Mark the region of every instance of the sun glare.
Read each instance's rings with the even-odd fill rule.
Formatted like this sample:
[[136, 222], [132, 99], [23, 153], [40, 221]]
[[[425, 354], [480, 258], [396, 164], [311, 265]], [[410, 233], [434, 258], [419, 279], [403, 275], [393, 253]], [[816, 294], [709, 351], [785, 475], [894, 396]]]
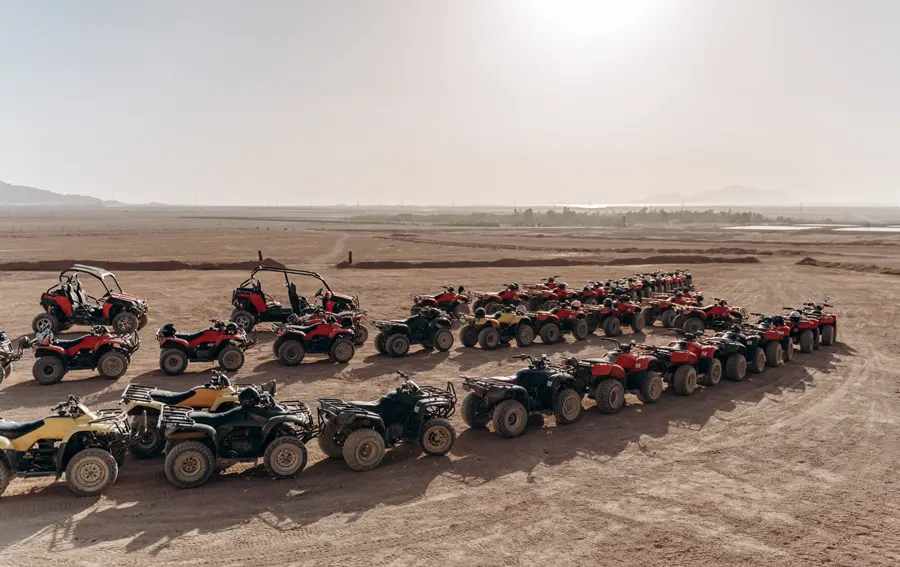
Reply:
[[659, 0], [639, 0], [621, 1], [599, 0], [525, 0], [523, 3], [535, 26], [545, 34], [556, 40], [567, 42], [589, 43], [618, 40], [646, 29], [653, 17], [654, 11], [659, 8]]

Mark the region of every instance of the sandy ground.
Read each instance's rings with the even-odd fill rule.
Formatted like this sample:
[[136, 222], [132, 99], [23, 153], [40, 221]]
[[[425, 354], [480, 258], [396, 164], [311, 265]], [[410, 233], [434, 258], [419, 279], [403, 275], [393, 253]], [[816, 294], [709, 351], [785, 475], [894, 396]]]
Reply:
[[[686, 399], [667, 394], [657, 406], [632, 405], [612, 417], [588, 407], [581, 422], [558, 428], [551, 417], [516, 440], [503, 440], [490, 431], [471, 431], [454, 415], [460, 437], [449, 458], [425, 458], [411, 446], [391, 450], [379, 470], [359, 474], [323, 457], [313, 442], [309, 466], [296, 480], [276, 482], [246, 465], [235, 466], [200, 489], [179, 492], [166, 481], [161, 462], [127, 461], [115, 486], [99, 499], [76, 498], [62, 482], [15, 479], [0, 501], [0, 565], [190, 564], [195, 565], [530, 565], [547, 562], [559, 565], [897, 565], [900, 561], [900, 445], [900, 391], [894, 370], [900, 362], [895, 336], [900, 284], [898, 277], [793, 265], [797, 256], [761, 255], [757, 265], [699, 265], [691, 268], [704, 292], [756, 310], [769, 310], [831, 294], [841, 318], [841, 343], [739, 383], [724, 382]], [[169, 221], [129, 231], [82, 224], [66, 238], [68, 255], [59, 254], [60, 234], [0, 223], [1, 259], [120, 258], [245, 259], [257, 249], [288, 263], [303, 263], [325, 272], [333, 288], [355, 292], [374, 317], [397, 317], [408, 309], [408, 292], [427, 292], [449, 283], [487, 290], [508, 281], [533, 281], [550, 274], [537, 269], [358, 271], [328, 269], [351, 248], [373, 260], [392, 249], [392, 258], [489, 257], [506, 251], [378, 240], [375, 233], [297, 228], [257, 238], [253, 229], [225, 227], [179, 229]], [[161, 377], [153, 331], [170, 320], [187, 332], [230, 313], [230, 290], [246, 276], [235, 272], [122, 272], [118, 277], [127, 290], [149, 299], [152, 312], [144, 343], [127, 375], [114, 383], [81, 371], [52, 387], [40, 387], [30, 377], [31, 358], [23, 359], [0, 389], [0, 415], [8, 419], [35, 419], [68, 394], [78, 395], [93, 406], [111, 406], [129, 382], [185, 389], [208, 379], [210, 365], [192, 365], [185, 377]], [[264, 335], [237, 377], [242, 381], [278, 380], [281, 396], [312, 401], [317, 397], [375, 398], [396, 385], [395, 368], [411, 372], [420, 383], [441, 384], [463, 373], [492, 375], [515, 370], [514, 349], [489, 352], [456, 346], [447, 354], [418, 352], [400, 361], [381, 358], [366, 344], [347, 367], [312, 361], [290, 370], [270, 358], [270, 336]], [[28, 331], [40, 294], [56, 277], [49, 273], [0, 273], [0, 328], [15, 336]], [[577, 267], [556, 271], [570, 284], [626, 274], [641, 268]], [[581, 343], [531, 348], [529, 352], [594, 356], [606, 349], [597, 336]], [[725, 240], [696, 241], [692, 234], [674, 232], [653, 247], [710, 248]], [[843, 249], [897, 261], [892, 244], [868, 247], [847, 243]], [[598, 247], [652, 246], [645, 240], [620, 241], [608, 236]], [[672, 336], [657, 327], [642, 339], [659, 345]], [[531, 245], [538, 239], [506, 230], [508, 240]], [[758, 242], [760, 249], [791, 248], [792, 242]]]

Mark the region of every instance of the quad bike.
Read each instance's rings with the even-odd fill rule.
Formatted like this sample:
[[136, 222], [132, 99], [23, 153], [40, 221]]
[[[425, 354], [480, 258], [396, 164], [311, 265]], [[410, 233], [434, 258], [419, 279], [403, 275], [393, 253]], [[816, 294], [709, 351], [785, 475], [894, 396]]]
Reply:
[[70, 395], [67, 400], [52, 408], [53, 415], [29, 422], [13, 422], [0, 419], [0, 495], [4, 492], [13, 477], [53, 476], [58, 480], [64, 473], [66, 482], [76, 496], [96, 496], [117, 481], [119, 467], [124, 461], [126, 450], [141, 434], [145, 422], [140, 422], [136, 428], [130, 426], [124, 412], [117, 409], [92, 411], [80, 403], [78, 398]]
[[718, 346], [700, 341], [700, 337], [675, 329], [681, 336], [678, 340], [672, 341], [666, 346], [679, 350], [686, 350], [697, 356], [697, 365], [696, 369], [699, 377], [698, 381], [701, 385], [709, 387], [716, 386], [721, 381], [727, 361], [726, 353], [720, 350]]
[[284, 366], [294, 366], [300, 364], [307, 353], [326, 353], [333, 362], [346, 363], [355, 356], [355, 334], [353, 330], [353, 322], [351, 317], [343, 317], [339, 320], [334, 316], [328, 315], [323, 319], [315, 321], [308, 325], [282, 325], [276, 326], [276, 338], [273, 344], [273, 353]]
[[622, 299], [614, 300], [607, 297], [600, 306], [585, 308], [589, 334], [593, 334], [597, 329], [602, 328], [606, 337], [614, 337], [622, 334], [622, 325], [629, 325], [634, 333], [641, 333], [645, 325], [645, 318], [642, 306], [631, 301]]
[[616, 344], [616, 350], [609, 352], [599, 359], [585, 359], [569, 358], [566, 362], [573, 370], [575, 376], [584, 381], [587, 389], [587, 397], [595, 400], [597, 409], [603, 413], [618, 413], [625, 405], [625, 391], [635, 391], [643, 403], [655, 403], [659, 401], [664, 388], [664, 382], [659, 374], [649, 369], [657, 363], [655, 357], [645, 351], [639, 351], [633, 341], [629, 344], [623, 344], [614, 339], [603, 339]]
[[820, 340], [820, 332], [819, 328], [820, 320], [810, 315], [803, 314], [800, 310], [796, 310], [789, 307], [783, 307], [784, 310], [790, 312], [788, 316], [783, 319], [786, 326], [790, 327], [790, 335], [794, 343], [799, 346], [800, 352], [806, 354], [810, 353], [819, 348]]
[[[323, 278], [317, 272], [267, 266], [260, 266], [250, 271], [250, 276], [233, 291], [232, 298], [233, 311], [230, 319], [248, 333], [259, 322], [286, 323], [292, 314], [301, 316], [314, 309], [304, 296], [298, 295], [295, 282], [291, 281], [290, 276], [298, 276], [309, 277], [319, 281], [322, 286], [316, 294], [316, 298], [321, 298], [321, 306], [326, 312], [337, 313], [359, 309], [358, 298], [334, 293]], [[263, 291], [261, 283], [255, 276], [260, 272], [282, 274], [289, 299], [289, 306], [285, 306]]]
[[404, 372], [398, 371], [404, 382], [395, 390], [372, 402], [354, 401], [347, 402], [339, 399], [319, 398], [318, 420], [321, 431], [319, 446], [329, 458], [338, 459], [342, 458], [351, 469], [362, 472], [376, 468], [382, 461], [387, 447], [393, 447], [402, 443], [416, 443], [427, 456], [443, 456], [451, 450], [456, 440], [456, 431], [449, 419], [455, 411], [457, 396], [452, 383], [448, 382], [446, 389], [418, 385]]
[[650, 368], [650, 372], [657, 372], [662, 375], [664, 379], [677, 395], [687, 396], [693, 394], [698, 384], [699, 376], [699, 356], [680, 341], [673, 341], [666, 347], [661, 347], [650, 345], [639, 345], [639, 350], [652, 354], [655, 359]]
[[583, 414], [581, 400], [587, 389], [585, 381], [575, 376], [573, 369], [567, 366], [553, 364], [546, 355], [538, 358], [523, 354], [514, 358], [528, 361], [530, 367], [517, 371], [514, 375], [506, 377], [491, 377], [461, 376], [464, 380], [463, 388], [469, 392], [463, 401], [462, 412], [463, 421], [471, 428], [482, 429], [492, 422], [496, 433], [502, 437], [511, 438], [523, 435], [530, 415], [553, 414], [558, 425], [570, 424], [579, 420]]
[[178, 333], [173, 324], [167, 324], [158, 330], [156, 335], [161, 351], [159, 362], [160, 369], [167, 375], [173, 376], [183, 374], [189, 362], [207, 362], [216, 361], [224, 371], [235, 372], [244, 365], [244, 352], [257, 343], [256, 338], [248, 338], [245, 331], [232, 322], [226, 323], [219, 320], [212, 320], [212, 326], [195, 334]]
[[748, 335], [759, 335], [758, 345], [765, 350], [767, 365], [771, 367], [777, 367], [792, 360], [795, 347], [792, 339], [790, 326], [786, 324], [783, 317], [768, 317], [758, 313], [752, 313], [759, 318], [755, 324], [745, 323], [741, 325], [741, 332]]
[[237, 407], [221, 413], [194, 411], [190, 408], [164, 405], [160, 422], [165, 432], [166, 445], [165, 471], [167, 479], [175, 486], [182, 489], [199, 487], [206, 483], [216, 471], [218, 460], [250, 462], [256, 464], [261, 457], [268, 475], [280, 479], [293, 478], [305, 468], [307, 461], [306, 443], [318, 434], [318, 428], [314, 426], [312, 414], [308, 406], [299, 401], [276, 402], [272, 395], [254, 386], [246, 386], [237, 395], [239, 403]]
[[473, 305], [473, 309], [484, 308], [487, 314], [490, 315], [500, 311], [504, 306], [510, 306], [513, 308], [523, 305], [528, 306], [530, 298], [529, 294], [521, 291], [518, 283], [512, 283], [506, 285], [504, 289], [496, 293], [472, 292], [475, 299]]
[[681, 328], [685, 333], [698, 334], [708, 328], [718, 330], [726, 329], [736, 324], [741, 324], [749, 318], [748, 312], [742, 307], [729, 306], [726, 300], [714, 297], [715, 304], [703, 307], [697, 306], [684, 306], [680, 313], [673, 322], [674, 328]]
[[732, 381], [743, 381], [748, 370], [752, 373], [760, 373], [764, 371], [767, 364], [766, 350], [760, 346], [760, 335], [753, 333], [743, 333], [741, 325], [734, 325], [731, 329], [717, 333], [711, 337], [704, 337], [701, 342], [705, 344], [713, 345], [718, 348], [724, 367], [723, 378]]
[[[217, 413], [233, 409], [239, 405], [238, 395], [242, 386], [234, 386], [224, 373], [213, 370], [213, 375], [209, 382], [182, 392], [176, 392], [134, 384], [127, 386], [121, 397], [121, 402], [125, 407], [126, 414], [134, 420], [142, 419], [145, 415], [148, 426], [144, 433], [131, 449], [132, 454], [138, 458], [152, 458], [162, 454], [165, 442], [164, 433], [160, 427], [159, 421], [164, 405], [175, 405]], [[273, 380], [257, 388], [275, 397], [276, 386]]]
[[835, 313], [827, 312], [823, 309], [832, 307], [828, 302], [831, 298], [825, 298], [824, 304], [817, 304], [809, 302], [804, 303], [804, 309], [800, 312], [807, 317], [819, 320], [819, 334], [822, 346], [831, 346], [836, 342], [837, 336], [837, 318]]
[[469, 298], [463, 286], [456, 288], [447, 285], [441, 293], [434, 295], [421, 294], [410, 296], [413, 301], [413, 306], [411, 309], [411, 315], [415, 315], [421, 310], [425, 308], [432, 307], [437, 308], [443, 311], [448, 315], [458, 319], [462, 316], [470, 313]]
[[71, 340], [56, 340], [51, 332], [45, 331], [37, 334], [34, 338], [27, 341], [27, 345], [33, 349], [37, 359], [33, 366], [33, 378], [42, 385], [49, 385], [59, 383], [69, 371], [97, 369], [101, 377], [109, 379], [118, 379], [127, 371], [132, 355], [140, 348], [140, 341], [137, 333], [130, 335], [114, 335], [106, 326], [95, 326], [90, 333]]
[[18, 348], [14, 348], [11, 342], [5, 333], [0, 330], [0, 383], [12, 373], [12, 363], [21, 359], [23, 355], [23, 346], [27, 346], [27, 339], [18, 343]]
[[355, 346], [362, 346], [367, 341], [369, 334], [369, 329], [364, 323], [367, 319], [367, 311], [359, 310], [350, 311], [339, 313], [331, 313], [327, 312], [322, 308], [316, 308], [300, 316], [292, 314], [288, 318], [288, 323], [294, 325], [308, 326], [315, 323], [326, 322], [331, 318], [342, 320], [347, 317], [351, 320]]
[[[463, 325], [459, 332], [460, 341], [464, 347], [474, 347], [476, 344], [487, 350], [493, 350], [503, 343], [507, 344], [514, 340], [520, 348], [532, 345], [536, 335], [535, 328], [535, 322], [530, 315], [526, 313], [525, 308], [521, 306], [514, 311], [508, 306], [489, 317], [484, 308], [477, 308], [474, 316], [467, 316], [463, 318]], [[556, 326], [556, 335], [559, 336], [559, 330]]]
[[[60, 273], [58, 283], [43, 293], [39, 302], [44, 312], [33, 318], [32, 327], [35, 333], [46, 331], [57, 333], [75, 325], [92, 326], [100, 325], [111, 326], [120, 334], [131, 334], [141, 329], [147, 324], [149, 311], [145, 300], [124, 293], [114, 274], [101, 268], [76, 264]], [[102, 284], [106, 291], [99, 299], [87, 295], [79, 278], [81, 274], [94, 277]]]
[[[582, 310], [582, 303], [576, 300], [571, 302], [565, 301], [558, 307], [553, 309], [550, 314], [556, 317], [561, 335], [570, 334], [577, 340], [585, 340], [589, 334], [589, 326], [586, 312]], [[535, 319], [536, 321], [540, 321], [541, 313], [537, 313]]]
[[651, 296], [642, 300], [642, 305], [645, 323], [645, 326], [651, 326], [658, 320], [664, 328], [673, 328], [678, 317], [685, 306], [702, 306], [702, 296], [696, 297], [686, 297], [682, 292], [677, 292], [673, 295], [665, 294], [664, 297]]
[[602, 286], [599, 282], [587, 282], [580, 293], [580, 299], [583, 305], [598, 305], [602, 300], [605, 295]]
[[442, 352], [446, 352], [452, 347], [454, 340], [453, 334], [450, 330], [451, 322], [442, 310], [434, 307], [425, 307], [416, 314], [404, 320], [384, 321], [375, 321], [375, 326], [380, 331], [375, 338], [375, 346], [379, 353], [397, 357], [405, 356], [409, 351], [411, 344], [421, 344], [427, 349], [436, 348]]

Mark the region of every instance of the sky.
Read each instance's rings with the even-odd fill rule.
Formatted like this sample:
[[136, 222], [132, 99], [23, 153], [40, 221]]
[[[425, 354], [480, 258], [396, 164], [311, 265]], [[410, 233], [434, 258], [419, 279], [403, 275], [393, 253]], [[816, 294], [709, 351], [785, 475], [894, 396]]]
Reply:
[[0, 0], [0, 181], [135, 203], [250, 205], [387, 204], [438, 205], [632, 202], [657, 194], [693, 194], [735, 184], [781, 193], [789, 203], [900, 204], [900, 33], [900, 2], [877, 0], [327, 0], [135, 0]]

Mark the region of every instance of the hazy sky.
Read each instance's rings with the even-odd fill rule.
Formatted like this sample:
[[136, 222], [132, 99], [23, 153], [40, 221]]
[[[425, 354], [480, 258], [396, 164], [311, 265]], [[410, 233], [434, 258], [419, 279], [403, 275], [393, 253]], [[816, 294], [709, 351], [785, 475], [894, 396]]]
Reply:
[[900, 0], [470, 0], [440, 1], [108, 0], [0, 0], [0, 181], [132, 202], [247, 204], [328, 204], [332, 203], [487, 204], [629, 201], [657, 193], [693, 193], [735, 184], [788, 193], [792, 201], [900, 202]]

